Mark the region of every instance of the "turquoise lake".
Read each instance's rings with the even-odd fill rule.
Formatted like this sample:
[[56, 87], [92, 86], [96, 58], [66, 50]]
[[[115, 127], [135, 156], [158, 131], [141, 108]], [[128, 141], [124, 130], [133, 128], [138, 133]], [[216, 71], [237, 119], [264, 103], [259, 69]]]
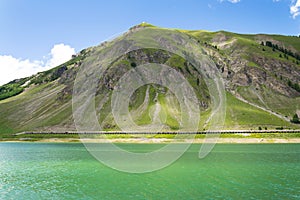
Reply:
[[[131, 174], [113, 170], [94, 159], [81, 143], [0, 143], [0, 199], [300, 199], [300, 144], [217, 144], [211, 153], [205, 159], [198, 159], [199, 144], [194, 144], [181, 158], [171, 165], [161, 170], [144, 174]], [[162, 144], [119, 144], [120, 147], [145, 151], [157, 148]]]

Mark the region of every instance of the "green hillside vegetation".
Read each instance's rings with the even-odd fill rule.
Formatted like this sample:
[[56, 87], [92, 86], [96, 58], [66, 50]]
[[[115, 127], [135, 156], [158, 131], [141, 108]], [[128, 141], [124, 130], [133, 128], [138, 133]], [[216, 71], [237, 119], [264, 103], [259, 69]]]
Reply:
[[253, 130], [259, 129], [259, 127], [263, 128], [264, 129], [277, 129], [282, 127], [286, 128], [291, 126], [289, 122], [283, 120], [273, 115], [262, 110], [256, 108], [235, 98], [232, 94], [227, 93], [227, 102], [226, 123], [225, 121], [226, 126], [230, 129], [235, 126], [239, 129], [239, 128], [243, 127], [252, 129]]
[[[84, 49], [67, 62], [50, 70], [38, 73], [32, 76], [12, 81], [0, 87], [0, 138], [12, 138], [12, 134], [24, 131], [67, 131], [76, 130], [72, 113], [72, 96], [74, 81], [81, 66], [87, 63], [92, 63], [90, 67], [95, 69], [100, 66], [93, 63], [97, 63], [98, 55], [104, 55], [108, 49], [113, 48], [116, 43], [122, 39], [132, 35], [139, 39], [136, 45], [141, 46], [156, 39], [141, 31], [147, 29], [155, 31], [155, 37], [161, 37], [165, 40], [172, 40], [170, 32], [186, 34], [197, 45], [202, 48], [204, 53], [214, 62], [222, 74], [226, 88], [226, 116], [224, 129], [243, 129], [250, 130], [269, 129], [299, 129], [300, 125], [294, 115], [300, 111], [300, 38], [292, 36], [268, 35], [261, 34], [255, 35], [246, 35], [220, 31], [216, 32], [202, 31], [193, 31], [161, 28], [148, 24], [143, 24], [132, 27], [129, 32], [112, 41], [104, 43], [98, 46]], [[140, 65], [148, 63], [156, 63], [168, 65], [183, 75], [194, 89], [200, 104], [200, 114], [199, 131], [208, 130], [207, 121], [211, 113], [212, 100], [202, 74], [190, 63], [180, 56], [164, 50], [157, 48], [146, 48], [130, 52], [113, 61], [99, 82], [96, 95], [96, 106], [98, 121], [104, 130], [119, 130], [111, 112], [111, 95], [117, 82], [125, 72]], [[165, 130], [179, 130], [181, 114], [180, 105], [174, 94], [166, 88], [158, 85], [151, 84], [142, 87], [135, 91], [130, 100], [129, 107], [132, 118], [138, 125], [143, 126], [156, 122], [163, 122]]]
[[24, 90], [24, 89], [20, 84], [14, 83], [10, 83], [2, 86], [0, 86], [0, 100], [1, 100], [11, 97], [15, 96], [23, 92]]

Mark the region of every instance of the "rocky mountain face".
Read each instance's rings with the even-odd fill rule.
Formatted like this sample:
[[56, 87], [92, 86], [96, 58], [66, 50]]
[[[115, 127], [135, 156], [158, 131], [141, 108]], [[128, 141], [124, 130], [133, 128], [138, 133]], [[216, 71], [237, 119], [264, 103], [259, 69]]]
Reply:
[[[59, 131], [75, 130], [72, 108], [72, 98], [78, 73], [86, 73], [84, 78], [89, 79], [99, 70], [103, 69], [103, 64], [109, 53], [121, 51], [118, 45], [122, 42], [122, 47], [130, 49], [129, 44], [133, 36], [139, 39], [134, 45], [144, 48], [135, 48], [109, 61], [109, 65], [103, 72], [97, 83], [95, 94], [95, 108], [97, 112], [98, 122], [104, 130], [115, 130], [120, 128], [115, 122], [111, 104], [112, 94], [122, 76], [131, 70], [148, 63], [155, 63], [168, 66], [184, 76], [193, 89], [197, 97], [201, 115], [199, 130], [205, 129], [209, 121], [213, 105], [214, 98], [210, 96], [209, 82], [205, 81], [207, 74], [203, 74], [194, 61], [186, 59], [192, 53], [199, 51], [213, 63], [222, 77], [226, 91], [226, 117], [223, 129], [256, 129], [261, 126], [267, 129], [282, 128], [299, 128], [299, 126], [290, 122], [291, 117], [300, 110], [300, 38], [292, 36], [268, 35], [243, 35], [221, 31], [217, 32], [176, 30], [159, 28], [144, 23], [131, 28], [128, 32], [112, 41], [82, 50], [69, 61], [53, 69], [25, 78], [13, 81], [0, 87], [0, 134], [4, 135], [26, 130]], [[134, 122], [141, 126], [157, 122], [164, 123], [164, 130], [175, 130], [180, 129], [180, 119], [182, 115], [179, 101], [174, 93], [166, 87], [155, 84], [147, 84], [137, 89], [130, 98], [129, 109]], [[164, 48], [144, 45], [151, 40], [161, 44]], [[191, 45], [188, 51], [181, 47], [185, 45]], [[190, 44], [186, 44], [182, 39], [189, 38]], [[88, 70], [82, 71], [83, 66]], [[173, 52], [165, 50], [171, 48]], [[149, 33], [155, 32], [154, 36]]]
[[202, 32], [194, 35], [206, 39], [204, 43], [208, 46], [208, 53], [218, 66], [221, 68], [226, 85], [227, 90], [238, 98], [246, 102], [251, 103], [272, 113], [276, 113], [287, 119], [298, 110], [300, 105], [299, 96], [300, 92], [299, 87], [300, 76], [299, 65], [299, 46], [300, 38], [288, 36], [268, 35], [242, 35], [224, 32], [210, 33]]
[[[268, 38], [271, 40], [272, 36], [265, 36], [263, 41], [259, 36], [252, 35], [254, 36], [233, 35], [225, 32], [216, 33], [210, 44], [206, 46], [211, 47], [209, 53], [212, 58], [222, 70], [224, 77], [228, 82], [228, 88], [233, 89], [237, 88], [239, 86], [256, 86], [258, 87], [264, 85], [281, 94], [291, 97], [299, 96], [299, 91], [291, 87], [287, 84], [287, 80], [290, 80], [295, 83], [299, 83], [299, 60], [293, 57], [281, 58], [284, 53], [273, 48], [261, 44]], [[297, 43], [300, 38], [292, 37]], [[285, 49], [287, 45], [282, 42], [281, 44]], [[288, 46], [287, 48], [292, 48], [292, 46]], [[241, 37], [238, 40], [237, 37]]]

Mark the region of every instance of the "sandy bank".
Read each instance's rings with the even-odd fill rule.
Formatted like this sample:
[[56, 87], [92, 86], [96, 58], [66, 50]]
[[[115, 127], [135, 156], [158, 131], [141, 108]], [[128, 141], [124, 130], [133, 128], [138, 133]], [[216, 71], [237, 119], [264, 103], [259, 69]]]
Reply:
[[[143, 144], [151, 143], [149, 144], [160, 143], [168, 143], [172, 142], [177, 143], [188, 143], [192, 142], [198, 144], [204, 143], [205, 139], [201, 139], [187, 140], [178, 139], [156, 138], [125, 138], [103, 139], [85, 139], [79, 140], [81, 139], [67, 138], [53, 138], [49, 139], [41, 139], [33, 142], [46, 142], [53, 143], [51, 142], [64, 143], [72, 142], [95, 143], [109, 143], [107, 142], [116, 143], [139, 143]], [[216, 143], [232, 143], [243, 144], [272, 143], [300, 143], [300, 138], [289, 138], [285, 139], [279, 138], [219, 138]], [[4, 141], [7, 142], [30, 142], [32, 141], [21, 140], [23, 141], [17, 140], [13, 141]], [[208, 144], [209, 142], [206, 141]]]

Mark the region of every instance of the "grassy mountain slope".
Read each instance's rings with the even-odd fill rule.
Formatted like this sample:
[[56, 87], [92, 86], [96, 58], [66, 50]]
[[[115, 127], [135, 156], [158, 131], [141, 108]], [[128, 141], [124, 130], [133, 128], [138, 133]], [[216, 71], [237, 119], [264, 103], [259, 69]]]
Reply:
[[[300, 50], [300, 38], [292, 36], [268, 35], [258, 34], [260, 35], [245, 35], [230, 33], [222, 31], [213, 33], [203, 31], [199, 32], [188, 32], [206, 45], [211, 47], [212, 58], [220, 65], [224, 68], [224, 77], [228, 82], [227, 87], [230, 92], [257, 105], [261, 106], [271, 111], [276, 112], [288, 117], [292, 116], [300, 107], [299, 88], [300, 66], [299, 54]], [[265, 45], [271, 43], [273, 47]], [[213, 51], [214, 47], [217, 51]]]
[[[273, 129], [280, 127], [289, 128], [299, 128], [298, 125], [290, 123], [289, 119], [300, 109], [300, 93], [299, 89], [300, 73], [299, 57], [300, 53], [300, 38], [296, 37], [273, 35], [243, 35], [221, 31], [217, 32], [174, 30], [160, 28], [145, 24], [141, 24], [130, 29], [128, 33], [112, 41], [83, 50], [69, 61], [53, 69], [26, 78], [13, 81], [0, 87], [0, 131], [1, 137], [8, 137], [12, 133], [35, 130], [48, 131], [60, 131], [75, 130], [72, 113], [72, 96], [74, 81], [81, 66], [93, 61], [97, 61], [98, 55], [105, 55], [104, 47], [113, 48], [116, 43], [128, 34], [141, 38], [145, 43], [150, 40], [141, 30], [146, 29], [156, 31], [158, 35], [164, 35], [166, 30], [183, 33], [195, 41], [214, 62], [222, 74], [227, 92], [225, 129], [258, 129], [258, 127]], [[201, 74], [197, 71], [193, 65], [178, 55], [159, 49], [147, 48], [129, 52], [113, 62], [99, 81], [96, 96], [96, 107], [99, 124], [106, 130], [118, 130], [111, 111], [111, 94], [117, 82], [125, 72], [137, 66], [148, 63], [166, 64], [182, 74], [187, 79], [198, 97], [201, 113], [201, 118], [198, 130], [206, 129], [207, 120], [210, 115], [212, 100], [209, 96], [209, 92]], [[166, 88], [158, 85], [147, 85], [138, 89], [131, 97], [129, 108], [133, 120], [139, 125], [163, 122], [165, 130], [177, 130], [180, 126], [180, 106], [174, 94]]]

